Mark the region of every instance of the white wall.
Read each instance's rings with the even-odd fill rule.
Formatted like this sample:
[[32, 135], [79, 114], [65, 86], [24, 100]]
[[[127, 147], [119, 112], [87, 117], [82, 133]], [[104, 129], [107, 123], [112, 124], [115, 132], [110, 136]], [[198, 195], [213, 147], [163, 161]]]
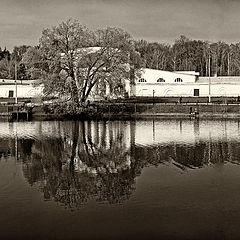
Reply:
[[[165, 97], [178, 97], [182, 96], [189, 97], [194, 96], [194, 89], [199, 89], [199, 96], [205, 97], [209, 95], [209, 86], [207, 77], [198, 77], [199, 73], [195, 72], [172, 72], [159, 70], [149, 69], [142, 69], [141, 77], [137, 78], [134, 86], [131, 86], [131, 95], [140, 96], [146, 96], [150, 97], [154, 96]], [[218, 77], [212, 79], [210, 91], [211, 96], [228, 97], [236, 97], [240, 96], [240, 84], [239, 77]], [[175, 82], [175, 78], [180, 78], [184, 81], [180, 82]], [[145, 78], [146, 82], [141, 82], [137, 81], [141, 78]], [[164, 78], [165, 82], [156, 82], [160, 78]]]
[[[38, 97], [42, 95], [42, 87], [34, 87], [31, 85], [18, 85], [17, 87], [17, 97], [28, 98], [34, 97]], [[15, 97], [16, 95], [16, 89], [15, 85], [0, 85], [0, 97], [2, 98], [9, 97], [9, 91], [13, 91], [13, 97]]]
[[[171, 84], [161, 83], [155, 84], [141, 83], [137, 83], [135, 86], [135, 92], [136, 96], [153, 96], [153, 89], [154, 91], [154, 96], [164, 97], [171, 96], [176, 97], [181, 96], [186, 97], [190, 96], [194, 96], [194, 89], [199, 89], [199, 96], [201, 97], [208, 96], [209, 94], [209, 85], [206, 83], [202, 84], [194, 83], [190, 83], [186, 84], [182, 83]], [[211, 84], [211, 96], [223, 96], [235, 97], [240, 96], [240, 83], [238, 84]]]

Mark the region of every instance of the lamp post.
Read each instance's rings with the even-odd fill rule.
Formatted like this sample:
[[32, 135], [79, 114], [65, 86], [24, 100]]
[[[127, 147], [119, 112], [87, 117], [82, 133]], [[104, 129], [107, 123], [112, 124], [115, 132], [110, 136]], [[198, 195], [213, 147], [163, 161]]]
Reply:
[[153, 90], [153, 110], [155, 114], [155, 105], [154, 102], [155, 104], [154, 98], [155, 90]]
[[153, 106], [154, 104], [154, 98], [155, 90], [153, 90]]
[[209, 60], [208, 58], [209, 71], [208, 76], [209, 74], [209, 94], [208, 98], [209, 104], [211, 101], [211, 65], [210, 52], [210, 48], [209, 51]]
[[19, 103], [18, 102], [17, 91], [17, 64], [15, 60], [15, 104]]

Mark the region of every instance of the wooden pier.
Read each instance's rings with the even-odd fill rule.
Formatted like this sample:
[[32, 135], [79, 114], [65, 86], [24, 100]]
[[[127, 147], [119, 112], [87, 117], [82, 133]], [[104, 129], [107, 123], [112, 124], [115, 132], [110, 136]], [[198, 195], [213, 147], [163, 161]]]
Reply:
[[8, 112], [8, 119], [11, 121], [15, 121], [24, 120], [29, 121], [32, 116], [32, 112], [31, 110], [26, 108], [23, 106], [11, 105], [13, 106], [8, 106], [7, 110]]
[[30, 115], [29, 111], [13, 111], [11, 114], [12, 121], [13, 120], [17, 120], [15, 121], [23, 120], [27, 120], [28, 122], [29, 118], [29, 114]]

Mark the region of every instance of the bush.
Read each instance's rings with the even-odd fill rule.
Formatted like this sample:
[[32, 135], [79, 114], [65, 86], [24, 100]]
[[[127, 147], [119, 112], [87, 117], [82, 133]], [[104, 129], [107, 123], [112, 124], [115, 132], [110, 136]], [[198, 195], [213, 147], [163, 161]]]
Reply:
[[52, 104], [44, 105], [43, 108], [44, 113], [49, 114], [63, 115], [68, 116], [72, 116], [83, 115], [91, 117], [91, 116], [95, 116], [97, 113], [97, 109], [94, 105], [92, 106], [91, 106], [87, 104], [84, 106], [77, 107], [75, 104], [69, 103], [56, 103]]

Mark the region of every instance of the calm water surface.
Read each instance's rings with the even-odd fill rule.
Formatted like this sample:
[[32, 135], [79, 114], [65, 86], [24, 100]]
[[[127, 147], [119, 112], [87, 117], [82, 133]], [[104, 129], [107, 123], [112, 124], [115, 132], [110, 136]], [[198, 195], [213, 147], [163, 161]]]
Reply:
[[240, 239], [240, 121], [150, 120], [132, 122], [126, 121], [54, 122], [0, 122], [0, 239], [160, 239]]

